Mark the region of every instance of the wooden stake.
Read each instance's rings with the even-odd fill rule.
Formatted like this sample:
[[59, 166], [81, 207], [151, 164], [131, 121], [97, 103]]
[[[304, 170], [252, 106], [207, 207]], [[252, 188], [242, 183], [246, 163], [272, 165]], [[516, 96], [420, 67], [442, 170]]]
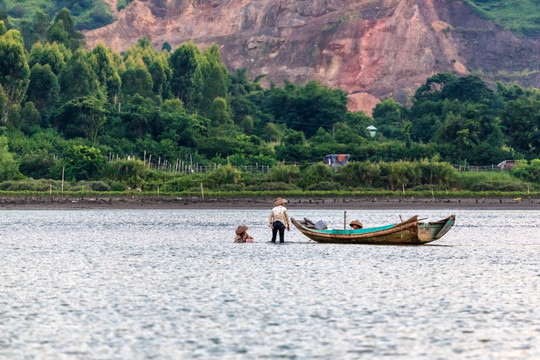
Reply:
[[61, 188], [61, 192], [63, 192], [64, 188], [64, 179], [65, 169], [65, 165], [62, 170], [62, 175]]
[[202, 198], [204, 201], [204, 192], [203, 183], [202, 182], [200, 183], [201, 189]]

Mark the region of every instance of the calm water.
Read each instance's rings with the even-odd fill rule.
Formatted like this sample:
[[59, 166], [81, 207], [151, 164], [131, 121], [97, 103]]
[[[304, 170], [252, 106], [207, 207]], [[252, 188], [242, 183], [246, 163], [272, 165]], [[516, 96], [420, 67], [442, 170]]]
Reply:
[[[348, 211], [348, 220], [358, 218], [368, 227], [393, 223], [415, 214], [435, 220], [455, 212], [458, 222], [446, 236], [431, 245], [415, 247], [316, 244], [294, 229], [286, 233], [286, 245], [270, 244], [266, 210], [147, 210], [31, 211], [0, 211], [0, 359], [243, 359], [264, 358], [327, 359], [385, 358], [433, 359], [540, 359], [540, 211], [399, 211]], [[338, 229], [343, 223], [343, 211], [309, 211], [289, 210], [291, 216], [325, 221]], [[249, 226], [256, 244], [233, 244], [234, 230], [241, 223]]]

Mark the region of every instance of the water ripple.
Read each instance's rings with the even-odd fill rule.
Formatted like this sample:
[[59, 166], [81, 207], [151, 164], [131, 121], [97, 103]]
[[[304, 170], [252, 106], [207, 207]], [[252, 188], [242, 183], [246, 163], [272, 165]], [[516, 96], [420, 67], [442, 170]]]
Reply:
[[[183, 358], [220, 359], [258, 358], [313, 359], [351, 359], [380, 357], [426, 359], [471, 358], [540, 359], [540, 271], [539, 211], [457, 211], [457, 225], [433, 246], [411, 247], [325, 245], [314, 243], [295, 230], [286, 233], [286, 245], [269, 244], [268, 211], [252, 210], [114, 210], [110, 211], [2, 211], [0, 245], [0, 358], [19, 359], [178, 359]], [[389, 211], [349, 212], [349, 218], [359, 218], [368, 227], [399, 221], [399, 216]], [[343, 211], [291, 211], [293, 216], [323, 219], [336, 228], [343, 225]], [[247, 225], [256, 242], [252, 244], [233, 244], [234, 231], [240, 222]], [[448, 211], [434, 211], [427, 215], [434, 219], [447, 217]], [[403, 218], [416, 214], [412, 211], [400, 211]]]

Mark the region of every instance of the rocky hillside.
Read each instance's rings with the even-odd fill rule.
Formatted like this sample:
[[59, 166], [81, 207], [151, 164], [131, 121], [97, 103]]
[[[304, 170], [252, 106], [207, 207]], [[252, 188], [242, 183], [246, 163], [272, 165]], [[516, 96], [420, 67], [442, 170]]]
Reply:
[[[408, 102], [412, 92], [430, 76], [439, 72], [454, 71], [458, 73], [475, 72], [490, 80], [515, 80], [524, 85], [540, 86], [540, 39], [519, 38], [513, 34], [476, 15], [470, 6], [460, 1], [445, 0], [190, 0], [134, 0], [122, 11], [114, 13], [116, 20], [112, 25], [85, 33], [87, 42], [91, 48], [100, 40], [117, 51], [124, 51], [142, 37], [148, 37], [158, 51], [166, 41], [174, 48], [192, 38], [201, 48], [216, 42], [220, 46], [223, 60], [230, 69], [247, 68], [252, 77], [263, 74], [280, 86], [282, 78], [301, 83], [312, 78], [349, 92], [350, 109], [369, 111], [379, 100], [390, 97], [404, 103]], [[109, 0], [112, 9], [116, 9], [116, 0]]]

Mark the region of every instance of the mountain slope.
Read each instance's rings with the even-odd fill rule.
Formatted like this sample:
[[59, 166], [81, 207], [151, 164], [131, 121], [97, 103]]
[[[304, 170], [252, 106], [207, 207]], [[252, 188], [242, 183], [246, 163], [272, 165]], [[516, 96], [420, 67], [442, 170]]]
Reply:
[[142, 37], [148, 37], [158, 50], [167, 41], [173, 48], [191, 39], [203, 47], [216, 43], [220, 46], [223, 60], [230, 69], [247, 68], [251, 76], [267, 74], [270, 80], [280, 85], [282, 79], [298, 82], [314, 79], [348, 91], [352, 110], [359, 109], [369, 111], [381, 99], [392, 97], [405, 104], [414, 90], [433, 74], [448, 71], [463, 73], [477, 71], [490, 79], [516, 80], [525, 85], [540, 87], [540, 39], [520, 38], [477, 15], [470, 6], [460, 1], [444, 0], [283, 0], [277, 2], [273, 0], [135, 0], [119, 13], [114, 24], [85, 33], [90, 48], [100, 41], [118, 51], [125, 50]]

